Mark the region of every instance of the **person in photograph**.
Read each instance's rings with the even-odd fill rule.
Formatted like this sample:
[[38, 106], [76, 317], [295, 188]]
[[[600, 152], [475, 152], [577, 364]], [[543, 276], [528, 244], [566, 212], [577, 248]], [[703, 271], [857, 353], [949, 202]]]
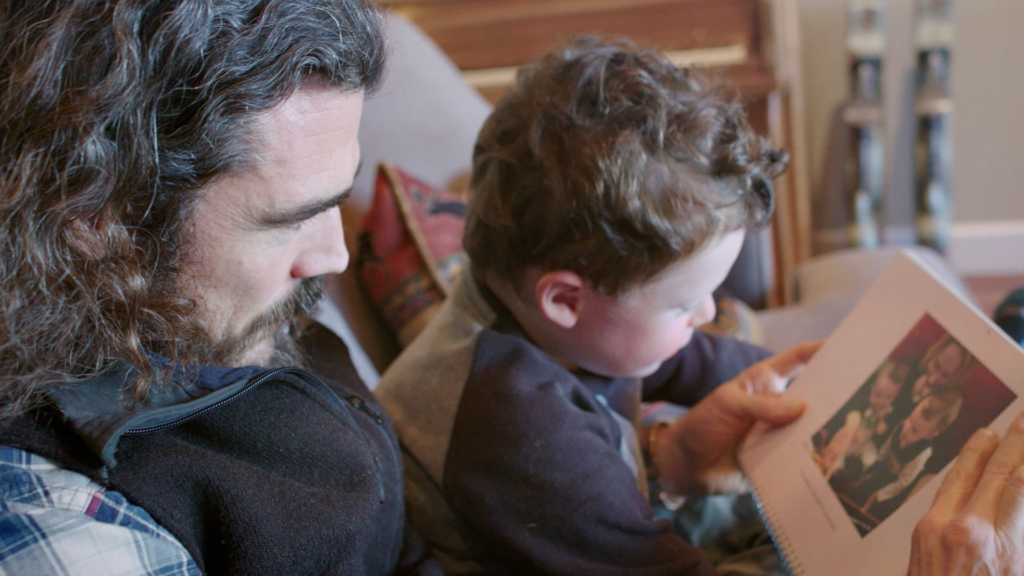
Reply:
[[894, 405], [894, 415], [909, 414], [917, 403], [932, 393], [942, 389], [955, 388], [962, 386], [964, 378], [976, 364], [976, 360], [963, 346], [947, 333], [929, 347], [919, 361], [916, 374], [911, 375], [913, 385], [901, 391]]
[[880, 520], [888, 516], [916, 489], [923, 485], [919, 480], [932, 453], [932, 440], [948, 427], [958, 416], [962, 402], [960, 391], [956, 388], [936, 392], [922, 399], [907, 418], [895, 426], [892, 432], [879, 450], [877, 459], [873, 465], [866, 469], [861, 482], [851, 496], [854, 501], [860, 503], [862, 511]]
[[845, 422], [842, 428], [836, 432], [818, 454], [814, 454], [815, 460], [825, 477], [830, 478], [842, 469], [855, 468], [855, 474], [872, 465], [877, 459], [879, 445], [889, 431], [887, 419], [893, 411], [893, 403], [907, 382], [910, 372], [908, 365], [887, 360], [871, 379], [867, 403], [867, 407], [850, 410], [846, 413]]

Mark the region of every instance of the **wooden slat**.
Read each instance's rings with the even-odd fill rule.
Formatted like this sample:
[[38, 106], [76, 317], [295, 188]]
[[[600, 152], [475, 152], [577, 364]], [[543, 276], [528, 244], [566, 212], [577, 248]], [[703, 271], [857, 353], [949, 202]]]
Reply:
[[[720, 52], [711, 52], [715, 49], [669, 53], [670, 58], [673, 54], [678, 65], [693, 64], [714, 82], [723, 82], [735, 87], [744, 101], [749, 102], [763, 98], [776, 89], [777, 85], [771, 69], [762, 64], [745, 62], [736, 65], [721, 67], [722, 61], [735, 55], [746, 53], [739, 46], [722, 48]], [[517, 67], [511, 66], [484, 70], [466, 70], [463, 77], [493, 104], [513, 85]]]
[[[712, 82], [723, 82], [737, 89], [739, 99], [747, 103], [760, 101], [776, 90], [778, 86], [770, 70], [761, 65], [745, 64], [724, 69], [718, 68], [702, 71]], [[482, 95], [492, 103], [496, 102], [512, 84], [485, 82], [475, 86]], [[767, 134], [767, 125], [762, 123], [755, 126], [761, 134]], [[754, 114], [758, 112], [748, 107], [748, 114]], [[473, 86], [472, 75], [467, 81]]]
[[761, 0], [767, 9], [770, 3], [772, 17], [773, 42], [776, 47], [777, 58], [774, 64], [774, 75], [780, 87], [778, 98], [772, 105], [777, 109], [769, 112], [769, 117], [774, 118], [777, 125], [770, 127], [770, 132], [777, 143], [787, 149], [790, 155], [790, 166], [784, 177], [786, 191], [779, 193], [780, 204], [785, 203], [785, 225], [779, 227], [776, 237], [783, 253], [776, 256], [778, 277], [776, 282], [777, 304], [788, 304], [793, 302], [795, 296], [793, 284], [797, 267], [811, 257], [812, 229], [810, 186], [807, 171], [803, 87], [800, 63], [800, 40], [796, 0]]
[[[665, 52], [664, 55], [678, 67], [724, 67], [745, 64], [748, 59], [748, 53], [746, 47], [742, 45]], [[466, 70], [463, 74], [464, 79], [472, 86], [477, 89], [511, 85], [514, 81], [518, 67], [514, 66], [498, 67], [479, 70]]]
[[567, 36], [594, 33], [629, 37], [639, 44], [655, 46], [666, 51], [728, 46], [740, 44], [746, 46], [752, 60], [761, 58], [758, 0], [718, 0], [714, 1], [664, 0], [633, 1], [615, 0], [590, 0], [573, 2], [544, 0], [493, 0], [470, 2], [395, 2], [390, 5], [414, 21], [439, 44], [460, 69], [471, 70], [517, 65], [529, 61], [546, 52]]

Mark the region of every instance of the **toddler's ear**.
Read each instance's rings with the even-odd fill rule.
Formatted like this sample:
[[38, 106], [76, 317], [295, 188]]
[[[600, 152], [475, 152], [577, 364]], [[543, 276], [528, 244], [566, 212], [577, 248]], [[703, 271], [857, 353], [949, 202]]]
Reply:
[[541, 313], [550, 321], [563, 328], [572, 328], [578, 320], [586, 284], [580, 276], [573, 272], [563, 270], [544, 273], [538, 280], [535, 287], [535, 297]]

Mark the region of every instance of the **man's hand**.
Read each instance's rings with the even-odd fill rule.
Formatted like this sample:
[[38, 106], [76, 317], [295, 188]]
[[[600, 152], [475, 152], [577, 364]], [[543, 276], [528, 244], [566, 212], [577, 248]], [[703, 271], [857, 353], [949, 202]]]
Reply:
[[801, 400], [780, 397], [787, 383], [804, 365], [818, 348], [822, 342], [812, 342], [797, 345], [782, 353], [751, 366], [734, 379], [720, 386], [694, 406], [690, 411], [671, 426], [664, 429], [653, 440], [650, 449], [651, 456], [659, 471], [659, 482], [666, 492], [678, 495], [687, 495], [744, 491], [748, 487], [737, 466], [734, 455], [735, 449], [756, 421], [761, 420], [778, 425], [792, 422], [803, 412], [804, 404]]
[[985, 428], [976, 432], [962, 450], [956, 462], [944, 480], [929, 511], [918, 524], [913, 534], [909, 574], [913, 576], [936, 575], [1024, 575], [1024, 413], [1016, 419], [1001, 443], [995, 433]]

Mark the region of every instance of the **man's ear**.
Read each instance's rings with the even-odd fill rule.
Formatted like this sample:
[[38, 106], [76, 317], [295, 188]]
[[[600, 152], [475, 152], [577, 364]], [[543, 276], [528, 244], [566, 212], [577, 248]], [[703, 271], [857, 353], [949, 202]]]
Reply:
[[572, 328], [578, 320], [583, 301], [583, 297], [587, 286], [584, 280], [577, 274], [570, 271], [561, 270], [544, 273], [537, 281], [535, 285], [535, 296], [538, 307], [543, 315], [550, 321], [563, 328]]

